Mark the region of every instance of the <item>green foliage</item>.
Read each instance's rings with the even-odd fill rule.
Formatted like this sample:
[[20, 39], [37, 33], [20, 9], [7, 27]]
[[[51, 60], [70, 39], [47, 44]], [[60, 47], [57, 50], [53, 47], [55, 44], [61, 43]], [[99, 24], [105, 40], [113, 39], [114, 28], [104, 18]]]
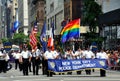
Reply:
[[7, 42], [9, 42], [9, 39], [7, 38], [2, 38], [1, 41], [2, 39], [2, 43]]
[[84, 25], [88, 25], [91, 32], [96, 32], [96, 28], [97, 29], [96, 27], [98, 26], [98, 17], [101, 13], [102, 14], [101, 6], [97, 4], [94, 0], [84, 0], [84, 6], [83, 11], [82, 24]]
[[26, 42], [28, 41], [26, 41], [28, 38], [28, 36], [27, 36], [22, 33], [15, 33], [13, 37], [13, 40], [14, 44], [18, 44], [18, 45], [23, 43]]
[[[31, 49], [31, 46], [29, 44], [29, 36], [27, 36], [23, 33], [15, 33], [12, 39], [8, 38], [5, 38], [1, 39], [2, 43], [7, 42], [12, 42], [13, 44], [20, 45], [26, 43], [29, 49]], [[36, 37], [38, 41], [38, 45], [40, 45], [40, 41], [39, 43], [40, 39], [40, 32], [38, 32], [36, 36]]]
[[98, 46], [99, 49], [102, 43], [105, 39], [105, 38], [98, 36], [100, 35], [94, 32], [87, 32], [85, 36], [85, 46], [90, 46], [92, 42], [96, 42]]

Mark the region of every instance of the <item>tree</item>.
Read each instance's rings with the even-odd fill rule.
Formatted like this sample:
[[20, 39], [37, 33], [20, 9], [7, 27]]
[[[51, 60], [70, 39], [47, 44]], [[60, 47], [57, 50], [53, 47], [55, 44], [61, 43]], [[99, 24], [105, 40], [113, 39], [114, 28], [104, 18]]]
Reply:
[[84, 44], [86, 48], [86, 46], [90, 46], [92, 42], [96, 42], [97, 44], [98, 49], [101, 49], [102, 42], [106, 39], [103, 37], [98, 37], [98, 33], [92, 32], [87, 32], [85, 36], [85, 44]]
[[100, 5], [98, 4], [93, 0], [84, 0], [83, 14], [82, 19], [82, 24], [84, 25], [88, 25], [90, 30], [90, 32], [96, 32], [96, 31], [98, 24], [98, 17], [101, 13], [102, 15], [102, 10]]
[[24, 33], [15, 33], [13, 37], [13, 43], [19, 45], [25, 43], [23, 42], [27, 42], [28, 36], [24, 35]]
[[90, 46], [92, 42], [96, 42], [98, 46], [101, 46], [102, 43], [104, 39], [105, 38], [99, 37], [99, 33], [96, 33], [96, 30], [98, 26], [98, 19], [99, 15], [103, 14], [102, 13], [102, 10], [100, 5], [95, 2], [95, 0], [83, 0], [85, 2], [83, 2], [84, 4], [83, 8], [83, 12], [81, 24], [85, 26], [89, 26], [89, 28], [90, 32], [87, 32], [85, 36], [85, 46]]
[[2, 43], [7, 42], [9, 42], [9, 39], [7, 38], [3, 38], [1, 39]]

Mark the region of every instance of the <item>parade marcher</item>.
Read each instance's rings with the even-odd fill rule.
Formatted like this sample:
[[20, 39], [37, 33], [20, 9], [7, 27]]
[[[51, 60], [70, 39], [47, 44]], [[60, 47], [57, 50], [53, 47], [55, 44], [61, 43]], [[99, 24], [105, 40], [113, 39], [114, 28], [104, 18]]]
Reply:
[[[91, 51], [89, 47], [88, 47], [86, 51], [84, 52], [83, 57], [85, 57], [85, 59], [94, 59], [95, 57], [94, 53]], [[87, 69], [85, 70], [87, 75], [91, 75], [91, 69]]]
[[6, 53], [1, 47], [0, 54], [0, 72], [2, 72], [6, 73], [7, 69], [7, 63], [5, 59], [6, 55]]
[[33, 75], [40, 75], [38, 74], [39, 70], [40, 60], [40, 51], [37, 47], [35, 50], [32, 50], [32, 58], [31, 58], [33, 69]]
[[[32, 62], [30, 61], [28, 66], [29, 72], [33, 72], [32, 71], [31, 69], [32, 69], [31, 65], [32, 67]], [[32, 59], [32, 53], [31, 49], [28, 49], [29, 53], [30, 51], [31, 57]]]
[[7, 67], [7, 69], [6, 67], [7, 71], [11, 69], [12, 67], [12, 66], [9, 62], [10, 58], [8, 54], [8, 52], [6, 52], [6, 56], [5, 59]]
[[[79, 47], [77, 51], [75, 51], [74, 57], [75, 55], [75, 59], [82, 59], [83, 55], [82, 51]], [[78, 73], [76, 74], [81, 74], [81, 70], [76, 72]]]
[[19, 63], [19, 59], [21, 55], [22, 54], [18, 51], [20, 50], [14, 50], [14, 52], [12, 54], [15, 60], [15, 67], [16, 71], [18, 66], [19, 68], [19, 70], [22, 71], [22, 66], [20, 62]]
[[27, 49], [27, 47], [23, 47], [23, 51], [21, 53], [22, 63], [23, 75], [30, 75], [28, 73], [28, 69], [29, 63], [31, 60], [31, 54]]
[[44, 53], [45, 52], [41, 51], [42, 63], [42, 75], [46, 75], [47, 73], [46, 68], [46, 64], [45, 66], [46, 63], [44, 62], [46, 62], [44, 57]]
[[49, 71], [48, 70], [48, 59], [55, 59], [54, 55], [52, 54], [54, 54], [52, 50], [52, 47], [48, 47], [48, 50], [44, 53], [43, 57], [44, 55], [45, 62], [44, 60], [45, 64], [45, 67], [47, 75], [47, 77], [52, 77], [53, 76], [53, 72]]
[[[107, 60], [108, 59], [108, 55], [105, 53], [103, 49], [101, 49], [101, 51], [96, 54], [96, 58], [99, 59], [106, 59]], [[106, 70], [100, 69], [100, 75], [101, 77], [105, 77], [106, 75]]]
[[[68, 47], [65, 53], [65, 58], [69, 60], [73, 59], [74, 58], [74, 54], [72, 50], [69, 48]], [[70, 71], [66, 74], [70, 74], [71, 76], [72, 72]]]

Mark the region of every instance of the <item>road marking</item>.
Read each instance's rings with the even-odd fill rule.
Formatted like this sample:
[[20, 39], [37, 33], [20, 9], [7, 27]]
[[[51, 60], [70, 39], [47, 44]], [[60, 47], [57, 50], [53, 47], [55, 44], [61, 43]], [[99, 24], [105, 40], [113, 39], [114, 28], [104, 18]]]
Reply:
[[[99, 81], [106, 81], [104, 80], [111, 81], [120, 81], [120, 79], [112, 78], [101, 78], [103, 77], [99, 78], [98, 77]], [[77, 81], [81, 79], [79, 78], [65, 78], [62, 80], [69, 81], [74, 81], [72, 80]], [[93, 79], [87, 78], [81, 78], [82, 81], [88, 81], [88, 80], [89, 79], [89, 81], [97, 81], [96, 80], [94, 77]]]
[[21, 80], [13, 80], [16, 81], [42, 81], [40, 80], [44, 81], [47, 81], [51, 79], [23, 79]]

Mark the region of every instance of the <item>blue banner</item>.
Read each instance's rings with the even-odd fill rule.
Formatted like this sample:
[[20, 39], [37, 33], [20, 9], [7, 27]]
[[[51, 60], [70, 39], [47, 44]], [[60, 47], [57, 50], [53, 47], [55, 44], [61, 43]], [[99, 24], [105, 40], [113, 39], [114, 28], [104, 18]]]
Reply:
[[10, 51], [12, 47], [12, 43], [10, 42], [5, 42], [4, 44], [3, 42], [4, 50], [9, 51]]
[[107, 69], [107, 63], [105, 59], [86, 59], [84, 60], [80, 59], [74, 60], [70, 60], [56, 59], [49, 59], [48, 62], [48, 70], [56, 72], [63, 72], [68, 71], [79, 70], [89, 68], [98, 68]]

